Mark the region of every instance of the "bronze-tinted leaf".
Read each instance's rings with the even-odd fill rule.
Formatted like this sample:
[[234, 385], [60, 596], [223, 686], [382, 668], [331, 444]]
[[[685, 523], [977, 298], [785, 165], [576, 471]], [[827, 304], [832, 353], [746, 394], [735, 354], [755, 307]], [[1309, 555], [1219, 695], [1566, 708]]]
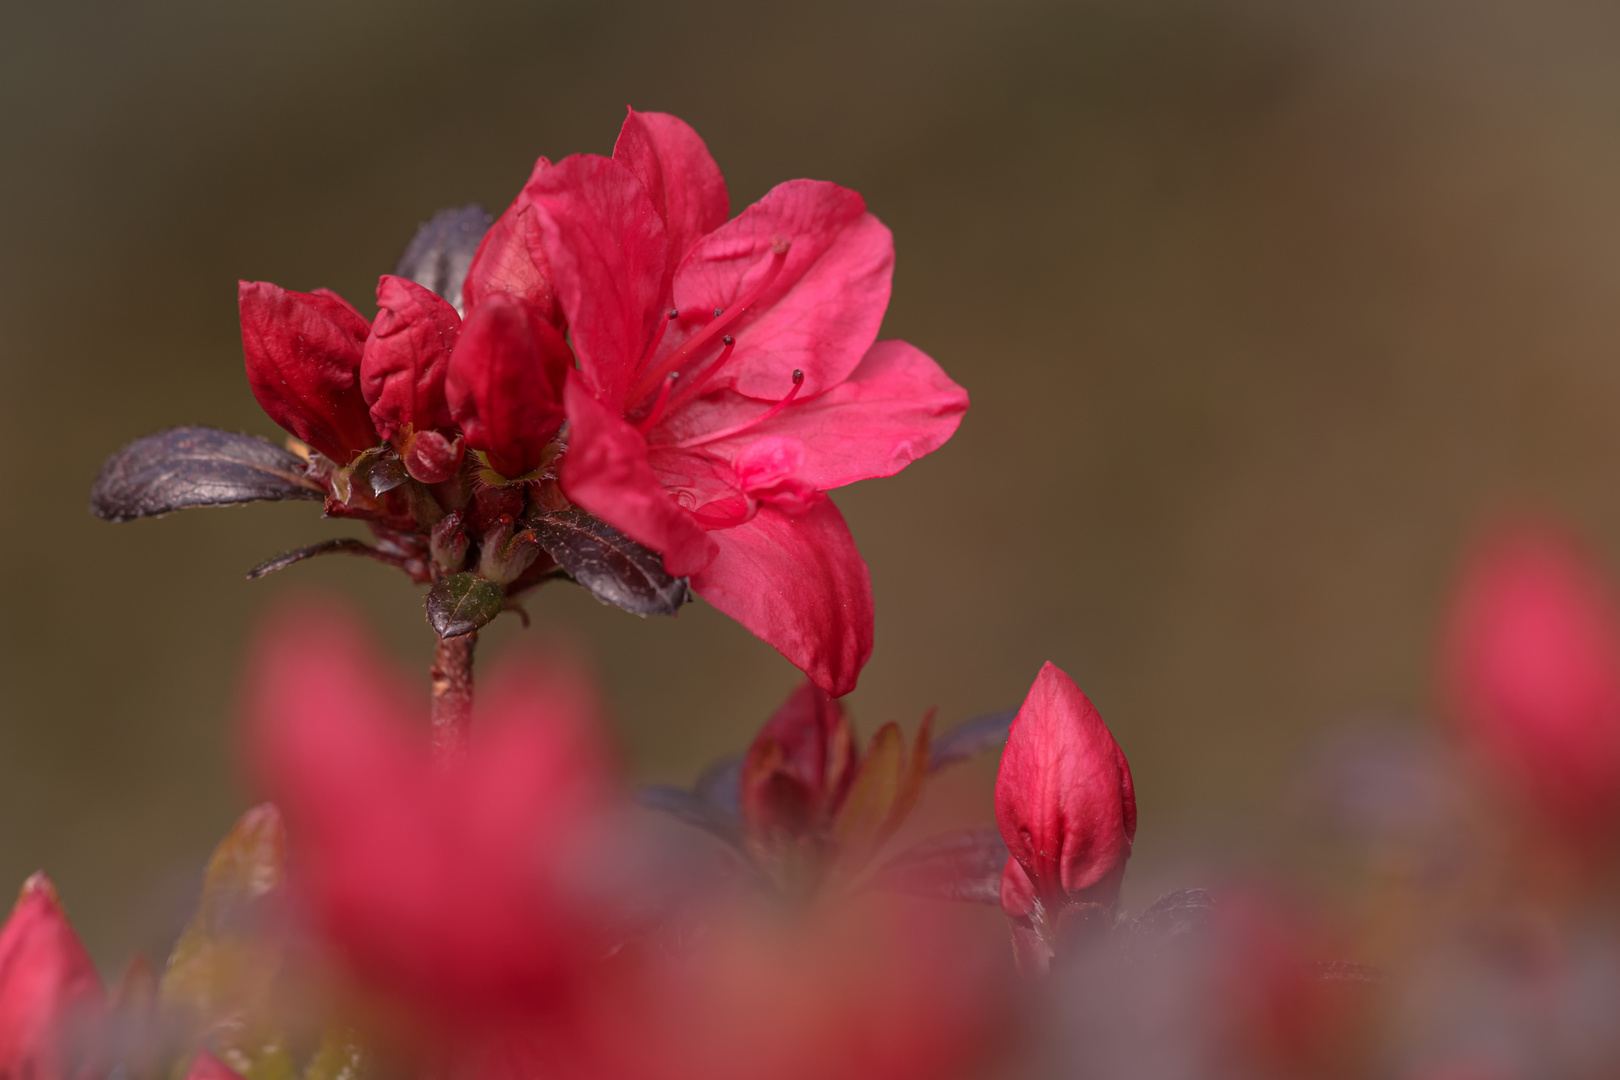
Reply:
[[431, 627], [443, 638], [451, 638], [474, 632], [492, 621], [504, 608], [506, 600], [504, 592], [500, 586], [468, 571], [442, 579], [433, 586], [426, 598], [427, 617]]
[[303, 1075], [303, 1080], [360, 1080], [369, 1072], [370, 1056], [354, 1032], [340, 1027], [334, 1027], [325, 1032]]
[[90, 511], [105, 520], [121, 522], [194, 507], [232, 505], [256, 501], [324, 498], [325, 491], [305, 474], [305, 462], [293, 453], [262, 438], [198, 426], [168, 429], [129, 443], [105, 462], [92, 487]]
[[934, 771], [970, 759], [980, 753], [1004, 745], [1017, 710], [1007, 710], [966, 721], [934, 740], [930, 751], [929, 770]]
[[873, 882], [877, 888], [932, 898], [990, 904], [999, 904], [1001, 875], [1008, 856], [1006, 845], [995, 829], [964, 829], [944, 833], [923, 841], [894, 857], [877, 872]]
[[281, 554], [254, 567], [246, 574], [247, 580], [254, 580], [308, 559], [332, 553], [347, 553], [371, 558], [398, 567], [402, 562], [401, 557], [384, 552], [357, 539], [349, 538], [335, 538]]
[[651, 614], [674, 615], [689, 597], [687, 579], [671, 577], [665, 570], [662, 557], [594, 517], [578, 510], [544, 512], [528, 520], [542, 548], [576, 581], [603, 602], [643, 616]]
[[906, 761], [904, 741], [898, 726], [891, 722], [884, 725], [874, 735], [847, 796], [835, 819], [832, 830], [834, 839], [850, 853], [852, 865], [871, 853], [880, 841], [884, 827], [901, 795]]
[[393, 272], [433, 291], [448, 301], [462, 314], [462, 287], [479, 243], [493, 222], [492, 216], [479, 205], [471, 205], [441, 210], [418, 229]]
[[280, 815], [273, 805], [265, 804], [246, 812], [219, 846], [208, 864], [197, 912], [177, 942], [161, 980], [159, 992], [164, 1004], [186, 1016], [193, 1036], [214, 1041], [224, 1061], [251, 1080], [274, 1080], [284, 1072], [285, 1042], [267, 1018], [271, 988], [280, 968], [283, 941], [265, 907], [285, 882], [285, 835]]

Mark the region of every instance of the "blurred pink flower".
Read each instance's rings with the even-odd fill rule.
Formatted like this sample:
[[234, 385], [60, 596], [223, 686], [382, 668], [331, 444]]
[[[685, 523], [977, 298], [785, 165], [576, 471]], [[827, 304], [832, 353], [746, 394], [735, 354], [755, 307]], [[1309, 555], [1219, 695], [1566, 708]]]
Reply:
[[600, 958], [604, 905], [591, 891], [595, 816], [608, 783], [606, 759], [594, 736], [596, 708], [592, 692], [577, 676], [528, 657], [507, 664], [484, 683], [475, 710], [475, 735], [465, 759], [436, 763], [428, 747], [426, 702], [412, 702], [372, 653], [355, 623], [344, 611], [309, 605], [274, 620], [257, 645], [251, 682], [249, 745], [254, 770], [286, 818], [291, 890], [304, 915], [361, 985], [452, 1030], [479, 1029], [541, 1012], [569, 993], [574, 979]]
[[1620, 619], [1608, 581], [1570, 537], [1548, 524], [1526, 523], [1502, 528], [1486, 537], [1469, 557], [1448, 620], [1441, 673], [1445, 703], [1453, 721], [1509, 782], [1555, 820], [1582, 831], [1611, 825], [1620, 806]]
[[1042, 669], [1013, 722], [999, 768], [995, 790], [996, 820], [1010, 853], [1002, 879], [1001, 906], [1013, 923], [1015, 946], [1022, 968], [1041, 971], [1069, 930], [1100, 912], [1112, 921], [1136, 828], [1135, 796], [1128, 762], [1094, 706], [1065, 673], [1049, 662]]
[[693, 590], [772, 645], [834, 697], [852, 690], [872, 647], [873, 608], [868, 573], [840, 513], [824, 492], [864, 479], [892, 475], [949, 439], [968, 405], [967, 395], [928, 357], [904, 341], [875, 341], [889, 298], [893, 239], [856, 193], [831, 183], [797, 179], [780, 185], [728, 223], [729, 199], [720, 171], [697, 134], [676, 116], [630, 111], [611, 158], [577, 154], [537, 173], [528, 188], [579, 368], [570, 372], [564, 396], [570, 427], [561, 480], [568, 498], [663, 555], [670, 574], [691, 577]]
[[87, 1051], [95, 1022], [105, 1009], [105, 993], [97, 971], [61, 907], [52, 883], [42, 872], [28, 878], [6, 923], [0, 929], [0, 1076], [20, 1080], [67, 1080], [91, 1075], [94, 1058]]

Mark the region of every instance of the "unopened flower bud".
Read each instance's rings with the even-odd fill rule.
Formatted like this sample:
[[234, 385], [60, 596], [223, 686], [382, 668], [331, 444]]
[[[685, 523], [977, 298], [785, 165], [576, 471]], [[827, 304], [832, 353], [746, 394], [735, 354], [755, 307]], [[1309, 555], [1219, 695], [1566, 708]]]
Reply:
[[432, 428], [411, 434], [407, 442], [402, 456], [407, 470], [414, 479], [427, 484], [440, 483], [451, 478], [460, 466], [464, 452], [463, 439], [458, 435], [452, 439]]
[[501, 585], [505, 585], [517, 579], [535, 560], [539, 553], [539, 544], [533, 533], [527, 530], [514, 533], [514, 523], [510, 517], [504, 516], [486, 532], [481, 540], [479, 571], [482, 577]]
[[810, 836], [825, 830], [847, 792], [855, 771], [856, 748], [848, 719], [840, 703], [814, 684], [807, 681], [781, 705], [755, 738], [744, 761], [741, 777], [741, 811], [748, 833], [756, 845], [768, 845], [780, 839]]
[[1058, 945], [1060, 923], [1076, 923], [1078, 915], [1096, 913], [1110, 917], [1115, 909], [1137, 823], [1132, 777], [1125, 756], [1092, 703], [1066, 674], [1049, 662], [1043, 667], [1013, 723], [1000, 765], [995, 790], [996, 820], [1014, 863], [1003, 877], [1002, 904], [1017, 929], [1034, 930], [1050, 949]]
[[84, 1044], [82, 1025], [88, 1025], [104, 1007], [104, 992], [98, 973], [60, 906], [54, 887], [43, 873], [30, 876], [0, 934], [0, 1076], [65, 1080], [86, 1074], [90, 1063], [74, 1060], [72, 1046]]
[[1583, 832], [1611, 826], [1620, 810], [1620, 618], [1608, 582], [1572, 540], [1554, 528], [1533, 524], [1504, 529], [1481, 544], [1467, 567], [1451, 614], [1443, 674], [1446, 702], [1453, 722], [1504, 780], [1556, 822]]
[[470, 542], [465, 530], [462, 514], [458, 512], [446, 515], [432, 529], [430, 535], [430, 549], [435, 562], [446, 572], [456, 572], [462, 569], [466, 561]]

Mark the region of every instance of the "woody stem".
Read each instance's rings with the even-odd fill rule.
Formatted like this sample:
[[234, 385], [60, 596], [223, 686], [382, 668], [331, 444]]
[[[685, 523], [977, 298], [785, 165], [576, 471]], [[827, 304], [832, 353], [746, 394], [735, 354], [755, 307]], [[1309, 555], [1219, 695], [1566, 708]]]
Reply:
[[478, 634], [474, 632], [451, 638], [438, 638], [434, 660], [430, 673], [432, 682], [431, 737], [435, 758], [443, 765], [462, 759], [467, 751], [473, 695], [473, 656]]

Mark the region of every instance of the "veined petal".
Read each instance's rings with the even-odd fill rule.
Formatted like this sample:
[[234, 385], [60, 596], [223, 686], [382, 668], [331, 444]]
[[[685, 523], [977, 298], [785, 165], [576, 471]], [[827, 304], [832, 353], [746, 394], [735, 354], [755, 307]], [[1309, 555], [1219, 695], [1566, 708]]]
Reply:
[[[540, 236], [540, 224], [525, 188], [485, 235], [474, 254], [462, 290], [463, 312], [470, 312], [481, 299], [494, 293], [510, 294], [535, 307], [546, 321], [558, 322], [551, 275]], [[545, 157], [537, 159], [530, 178], [530, 183], [551, 165]]]
[[384, 439], [392, 439], [400, 429], [409, 426], [419, 430], [435, 427], [448, 427], [453, 422], [445, 397], [444, 380], [461, 321], [451, 304], [430, 290], [406, 278], [382, 275], [377, 290], [378, 314], [365, 345], [360, 366], [360, 386], [376, 429]]
[[767, 504], [746, 524], [710, 533], [720, 550], [710, 565], [692, 579], [693, 591], [771, 645], [833, 697], [852, 691], [872, 649], [874, 611], [868, 570], [837, 507], [826, 496], [818, 496], [804, 513], [790, 516]]
[[613, 411], [623, 413], [627, 391], [662, 319], [667, 244], [663, 222], [643, 186], [631, 171], [612, 159], [593, 155], [574, 155], [537, 174], [524, 191], [539, 215], [542, 241], [582, 373], [597, 397]]
[[730, 215], [730, 201], [723, 176], [704, 143], [692, 127], [671, 114], [629, 110], [611, 156], [639, 179], [658, 213], [665, 223], [668, 247], [664, 280], [666, 290], [680, 261], [704, 235], [724, 225]]
[[1134, 790], [1126, 758], [1094, 706], [1069, 676], [1048, 662], [1042, 669], [1014, 721], [1001, 760], [995, 791], [997, 822], [1012, 857], [1018, 861], [1049, 908], [1055, 909], [1062, 900], [1081, 898], [1108, 905], [1115, 904], [1137, 824]]
[[[866, 479], [890, 476], [937, 449], [954, 434], [968, 406], [968, 393], [952, 381], [931, 358], [905, 341], [893, 340], [877, 342], [847, 379], [819, 396], [798, 400], [777, 415], [730, 438], [715, 441], [702, 447], [707, 453], [732, 462], [741, 461], [751, 445], [768, 438], [792, 439], [802, 444], [805, 454], [794, 476], [819, 490], [829, 490]], [[736, 426], [771, 407], [725, 391], [685, 409], [664, 424], [660, 436], [675, 439], [700, 437], [704, 430]]]
[[262, 408], [276, 423], [339, 464], [346, 464], [355, 456], [379, 442], [358, 382], [358, 370], [371, 325], [348, 303], [327, 290], [305, 293], [289, 291], [267, 282], [239, 282], [239, 308], [247, 375], [251, 389]]
[[565, 399], [570, 425], [567, 450], [562, 461], [560, 483], [570, 499], [635, 540], [661, 553], [668, 573], [678, 577], [689, 576], [710, 563], [716, 552], [715, 543], [687, 511], [678, 506], [655, 476], [648, 462], [646, 442], [638, 432], [595, 399], [579, 373], [566, 380]]
[[[889, 300], [894, 247], [890, 231], [868, 212], [860, 194], [828, 182], [795, 179], [779, 185], [731, 221], [703, 238], [679, 266], [673, 283], [674, 305], [683, 313], [728, 310], [751, 295], [769, 276], [769, 283], [726, 328], [736, 339], [735, 352], [713, 383], [753, 398], [780, 399], [792, 388], [792, 371], [804, 371], [803, 395], [815, 396], [844, 381], [874, 342]], [[779, 269], [773, 270], [773, 254], [786, 250]]]
[[447, 368], [446, 394], [452, 416], [465, 432], [468, 447], [484, 451], [493, 470], [509, 479], [525, 475], [540, 465], [545, 448], [563, 424], [561, 389], [571, 356], [563, 336], [532, 306], [512, 296], [494, 292], [478, 304], [465, 323]]

